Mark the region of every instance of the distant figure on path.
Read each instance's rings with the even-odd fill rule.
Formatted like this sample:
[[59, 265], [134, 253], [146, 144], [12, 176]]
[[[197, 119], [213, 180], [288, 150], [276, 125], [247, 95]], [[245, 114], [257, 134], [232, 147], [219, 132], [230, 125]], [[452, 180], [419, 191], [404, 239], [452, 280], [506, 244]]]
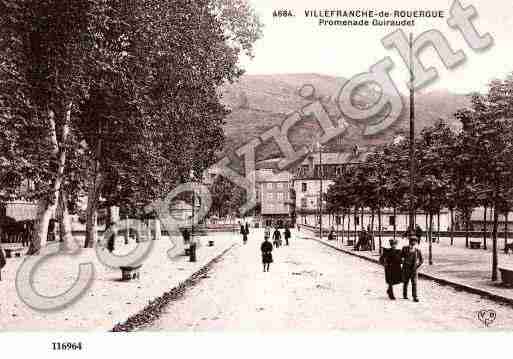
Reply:
[[269, 226], [266, 226], [264, 232], [264, 237], [267, 239], [269, 239], [271, 234], [271, 231]]
[[278, 227], [276, 227], [274, 232], [273, 235], [273, 241], [276, 248], [279, 248], [281, 245], [281, 232], [280, 232]]
[[419, 243], [420, 243], [423, 233], [423, 231], [421, 227], [417, 224], [415, 227], [415, 236], [416, 236]]
[[409, 246], [404, 246], [401, 252], [402, 264], [403, 294], [403, 298], [408, 300], [407, 292], [408, 284], [411, 280], [412, 288], [412, 294], [414, 302], [419, 302], [417, 292], [417, 271], [419, 267], [423, 264], [423, 260], [421, 251], [417, 247], [417, 236], [409, 236]]
[[288, 245], [289, 247], [289, 240], [291, 237], [291, 232], [288, 226], [287, 226], [284, 232], [285, 243], [287, 247]]
[[3, 250], [0, 244], [0, 281], [2, 280], [1, 276], [1, 272], [3, 268], [6, 264], [6, 262]]
[[240, 233], [243, 237], [245, 233], [245, 227], [244, 223], [243, 223], [239, 221], [240, 231]]
[[246, 226], [241, 226], [241, 230], [243, 238], [243, 244], [245, 245], [247, 242], [249, 233], [249, 229], [246, 224]]
[[332, 227], [328, 235], [328, 240], [333, 241], [331, 240], [335, 240], [335, 231], [333, 227]]
[[182, 230], [182, 234], [184, 241], [185, 244], [188, 244], [190, 241], [191, 236], [188, 228], [185, 228]]
[[245, 225], [245, 230], [247, 235], [249, 235], [250, 232], [249, 227], [249, 222], [246, 222]]
[[395, 298], [393, 290], [393, 286], [402, 282], [401, 256], [402, 252], [397, 247], [398, 242], [396, 239], [392, 239], [388, 242], [390, 243], [390, 248], [383, 248], [383, 252], [380, 258], [380, 263], [384, 266], [386, 283], [388, 284], [387, 294], [391, 300], [395, 300]]
[[269, 242], [269, 238], [265, 236], [264, 241], [261, 245], [263, 269], [264, 272], [269, 272], [270, 263], [272, 263], [273, 259], [272, 255], [273, 245]]
[[364, 250], [370, 250], [370, 248], [369, 237], [370, 235], [364, 228], [360, 233], [356, 244], [354, 249], [357, 251]]

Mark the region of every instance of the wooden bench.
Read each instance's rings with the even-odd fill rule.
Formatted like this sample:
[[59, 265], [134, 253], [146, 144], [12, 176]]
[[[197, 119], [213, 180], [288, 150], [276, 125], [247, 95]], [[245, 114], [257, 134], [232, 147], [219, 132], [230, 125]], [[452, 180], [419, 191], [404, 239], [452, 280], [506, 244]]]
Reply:
[[15, 245], [4, 245], [3, 247], [5, 254], [6, 258], [21, 257], [23, 254], [25, 250], [25, 249], [21, 244], [17, 244]]
[[503, 268], [499, 267], [499, 272], [500, 270], [501, 274], [502, 283], [505, 285], [513, 287], [513, 269], [511, 268]]
[[128, 281], [136, 279], [140, 279], [140, 271], [139, 271], [142, 266], [143, 265], [140, 265], [136, 266], [124, 266], [120, 267], [120, 268], [122, 272], [122, 280], [124, 281]]
[[481, 242], [479, 241], [470, 241], [470, 249], [480, 249], [481, 247]]

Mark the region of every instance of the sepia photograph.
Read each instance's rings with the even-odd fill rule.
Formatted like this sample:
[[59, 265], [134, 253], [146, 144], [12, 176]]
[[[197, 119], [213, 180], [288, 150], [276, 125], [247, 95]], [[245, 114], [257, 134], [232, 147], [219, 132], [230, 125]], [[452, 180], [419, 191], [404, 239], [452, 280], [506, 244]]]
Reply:
[[[363, 335], [350, 353], [357, 356], [373, 335], [402, 333], [420, 341], [434, 334], [462, 334], [456, 343], [470, 343], [477, 333], [495, 334], [488, 347], [506, 348], [513, 325], [513, 53], [511, 43], [513, 4], [478, 0], [386, 1], [352, 0], [0, 0], [0, 347], [30, 342], [31, 335], [42, 335], [43, 352], [86, 353], [117, 337], [119, 349], [109, 348], [109, 355], [130, 356], [131, 349], [154, 339], [155, 351], [176, 335], [188, 338], [175, 341], [186, 356], [224, 355], [214, 343], [235, 341], [239, 347], [256, 346], [266, 355], [286, 355], [273, 350], [283, 335], [296, 335], [297, 350], [318, 334], [329, 333], [351, 348], [350, 335]], [[311, 342], [309, 348], [322, 347], [328, 356], [331, 347]], [[392, 341], [382, 337], [375, 345], [385, 347]], [[406, 350], [414, 353], [420, 346], [411, 342]], [[401, 352], [397, 335], [391, 339]], [[234, 339], [248, 334], [242, 343]]]

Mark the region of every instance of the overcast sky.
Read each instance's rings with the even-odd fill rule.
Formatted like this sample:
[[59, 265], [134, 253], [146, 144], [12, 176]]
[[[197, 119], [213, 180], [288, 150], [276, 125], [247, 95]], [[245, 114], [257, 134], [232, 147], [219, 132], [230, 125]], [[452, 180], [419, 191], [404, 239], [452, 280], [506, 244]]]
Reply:
[[[452, 0], [443, 0], [415, 1], [418, 5], [412, 6], [412, 0], [316, 0], [250, 0], [265, 25], [263, 39], [256, 44], [255, 59], [245, 66], [248, 74], [297, 73], [317, 73], [340, 76], [348, 78], [365, 71], [372, 65], [387, 56], [391, 57], [397, 65], [392, 72], [392, 76], [402, 91], [406, 90], [405, 81], [407, 74], [404, 64], [395, 50], [386, 50], [381, 43], [381, 39], [398, 28], [394, 27], [320, 27], [316, 19], [304, 17], [304, 9], [340, 8], [345, 9], [424, 9], [445, 10], [447, 15], [445, 19], [416, 19], [416, 27], [403, 27], [404, 31], [419, 34], [434, 27], [442, 32], [450, 42], [454, 50], [463, 50], [467, 57], [466, 63], [449, 71], [444, 68], [433, 49], [425, 49], [421, 58], [426, 65], [434, 64], [439, 70], [439, 80], [428, 86], [425, 91], [444, 89], [460, 93], [485, 89], [490, 79], [504, 76], [513, 70], [513, 2], [509, 0], [461, 0], [463, 6], [473, 5], [479, 14], [474, 23], [477, 29], [482, 34], [489, 32], [495, 40], [494, 46], [482, 53], [476, 53], [468, 47], [459, 32], [448, 27], [447, 20]], [[273, 18], [273, 10], [282, 8], [294, 10], [296, 18]]]

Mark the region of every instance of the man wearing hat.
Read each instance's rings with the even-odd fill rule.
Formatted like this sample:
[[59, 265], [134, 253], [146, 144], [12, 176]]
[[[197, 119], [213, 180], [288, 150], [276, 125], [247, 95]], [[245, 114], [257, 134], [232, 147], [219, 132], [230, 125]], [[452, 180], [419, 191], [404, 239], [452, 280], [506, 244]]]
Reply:
[[401, 254], [402, 260], [402, 268], [403, 290], [403, 298], [408, 300], [407, 291], [409, 282], [411, 281], [412, 287], [412, 294], [414, 302], [418, 302], [417, 289], [417, 271], [419, 267], [423, 264], [423, 260], [421, 251], [417, 247], [418, 240], [414, 234], [409, 234], [409, 245], [402, 248]]
[[0, 247], [0, 282], [1, 280], [1, 272], [3, 268], [6, 264], [6, 262], [3, 250], [1, 244]]
[[380, 258], [380, 263], [384, 266], [385, 270], [385, 278], [388, 285], [387, 294], [391, 300], [396, 300], [393, 291], [393, 285], [397, 284], [402, 282], [401, 258], [402, 252], [397, 247], [398, 242], [396, 239], [392, 239], [388, 242], [390, 243], [390, 248], [383, 248], [383, 252]]

